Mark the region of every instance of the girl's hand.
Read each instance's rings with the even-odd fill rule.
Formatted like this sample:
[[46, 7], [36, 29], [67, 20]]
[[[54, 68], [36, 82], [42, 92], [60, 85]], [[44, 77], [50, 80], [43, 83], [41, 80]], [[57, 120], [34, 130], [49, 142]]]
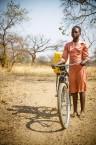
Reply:
[[85, 66], [89, 61], [88, 57], [87, 59], [83, 60], [80, 64], [80, 65]]
[[55, 68], [55, 64], [51, 64], [51, 66], [54, 70]]
[[87, 63], [83, 61], [79, 64], [82, 66], [85, 66], [86, 64]]

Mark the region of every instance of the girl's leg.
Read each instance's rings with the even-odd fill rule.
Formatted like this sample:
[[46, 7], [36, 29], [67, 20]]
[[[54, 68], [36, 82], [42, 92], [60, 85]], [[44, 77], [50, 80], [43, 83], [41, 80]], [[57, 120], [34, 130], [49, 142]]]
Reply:
[[85, 92], [81, 92], [80, 94], [80, 98], [81, 110], [80, 116], [81, 118], [85, 117]]
[[81, 92], [80, 95], [80, 100], [81, 108], [81, 112], [84, 112], [85, 110], [85, 92]]
[[77, 103], [78, 97], [78, 93], [77, 92], [72, 94], [73, 98], [73, 108], [74, 112], [72, 116], [75, 117], [77, 114], [78, 116], [77, 109]]

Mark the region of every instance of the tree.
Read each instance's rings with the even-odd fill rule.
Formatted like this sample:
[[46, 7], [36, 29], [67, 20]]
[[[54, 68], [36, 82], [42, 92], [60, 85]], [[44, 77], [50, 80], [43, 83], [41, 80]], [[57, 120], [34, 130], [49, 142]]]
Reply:
[[35, 61], [37, 56], [37, 52], [38, 53], [44, 52], [48, 50], [54, 51], [57, 51], [62, 44], [64, 42], [61, 42], [61, 41], [54, 45], [49, 44], [50, 39], [45, 39], [44, 36], [33, 36], [35, 37], [29, 36], [29, 35], [24, 38], [20, 36], [15, 33], [14, 34], [12, 33], [7, 33], [6, 41], [7, 43], [6, 47], [7, 49], [6, 48], [7, 59], [6, 66], [8, 71], [12, 71], [11, 70], [15, 62], [27, 62], [25, 61], [30, 62], [28, 61], [32, 60], [32, 65]]
[[77, 24], [79, 25], [85, 23], [86, 23], [87, 20], [87, 26], [88, 24], [88, 23], [93, 25], [96, 24], [96, 0], [59, 0], [61, 1], [61, 5], [63, 9], [63, 22], [66, 23], [68, 22], [68, 25], [74, 23], [72, 24]]
[[63, 18], [61, 23], [61, 27], [58, 29], [61, 30], [63, 35], [67, 34], [66, 33], [66, 29], [67, 27], [67, 31], [70, 27], [71, 26], [72, 28], [72, 25], [80, 25], [81, 27], [86, 29], [87, 28], [85, 27], [90, 28], [94, 30], [96, 25], [96, 0], [60, 0], [61, 4], [61, 6], [63, 9]]
[[6, 39], [8, 43], [7, 44], [7, 52], [6, 50], [7, 54], [7, 65], [6, 63], [8, 70], [9, 72], [12, 68], [18, 57], [22, 55], [23, 53], [23, 51], [21, 43], [23, 40], [23, 38], [19, 36], [16, 35], [18, 34], [9, 34]]
[[27, 52], [27, 54], [28, 52], [31, 57], [32, 59], [32, 64], [35, 62], [37, 53], [41, 53], [46, 51], [49, 50], [54, 51], [55, 50], [59, 50], [57, 49], [61, 46], [61, 42], [57, 44], [53, 45], [54, 44], [50, 44], [50, 39], [43, 38], [45, 37], [43, 36], [38, 35], [40, 36], [33, 36], [35, 37], [31, 36], [27, 36], [25, 40], [27, 41], [25, 41], [26, 43], [25, 47], [23, 42], [23, 46], [22, 44], [23, 47], [24, 45], [23, 50]]
[[7, 42], [8, 38], [7, 40], [8, 36], [8, 30], [9, 32], [11, 28], [17, 24], [22, 22], [22, 21], [27, 19], [26, 15], [27, 13], [26, 9], [21, 8], [20, 4], [15, 4], [13, 3], [15, 2], [11, 1], [7, 4], [7, 8], [5, 12], [1, 12], [0, 15], [0, 44], [2, 47], [2, 51], [3, 49], [2, 55], [0, 55], [0, 58], [2, 66], [3, 68], [6, 64], [7, 56], [7, 48], [8, 40]]
[[[87, 42], [88, 42], [88, 47], [90, 51], [92, 60], [95, 58], [96, 58], [96, 53], [95, 55], [96, 49], [96, 39], [94, 38], [96, 38], [95, 34], [96, 36], [95, 31], [92, 31], [91, 32], [90, 29], [85, 30], [87, 31], [83, 30], [83, 33], [81, 34], [84, 41]], [[90, 31], [90, 34], [89, 36], [88, 34], [89, 32]]]

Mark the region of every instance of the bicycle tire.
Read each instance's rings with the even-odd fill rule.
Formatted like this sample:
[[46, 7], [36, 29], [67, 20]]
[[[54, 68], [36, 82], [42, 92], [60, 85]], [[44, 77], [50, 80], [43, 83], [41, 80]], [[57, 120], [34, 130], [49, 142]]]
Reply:
[[60, 83], [58, 91], [58, 96], [57, 100], [58, 106], [58, 110], [59, 118], [62, 128], [65, 129], [67, 128], [69, 124], [70, 114], [70, 106], [69, 91], [68, 86], [64, 83]]

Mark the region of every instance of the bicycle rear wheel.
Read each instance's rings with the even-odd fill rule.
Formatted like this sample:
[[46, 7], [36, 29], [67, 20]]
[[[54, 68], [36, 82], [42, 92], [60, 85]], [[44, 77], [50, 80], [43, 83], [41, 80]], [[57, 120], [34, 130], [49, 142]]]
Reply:
[[70, 114], [70, 106], [69, 91], [68, 86], [64, 83], [60, 83], [58, 93], [57, 104], [58, 102], [58, 110], [60, 122], [62, 126], [63, 129], [67, 128], [69, 124]]

